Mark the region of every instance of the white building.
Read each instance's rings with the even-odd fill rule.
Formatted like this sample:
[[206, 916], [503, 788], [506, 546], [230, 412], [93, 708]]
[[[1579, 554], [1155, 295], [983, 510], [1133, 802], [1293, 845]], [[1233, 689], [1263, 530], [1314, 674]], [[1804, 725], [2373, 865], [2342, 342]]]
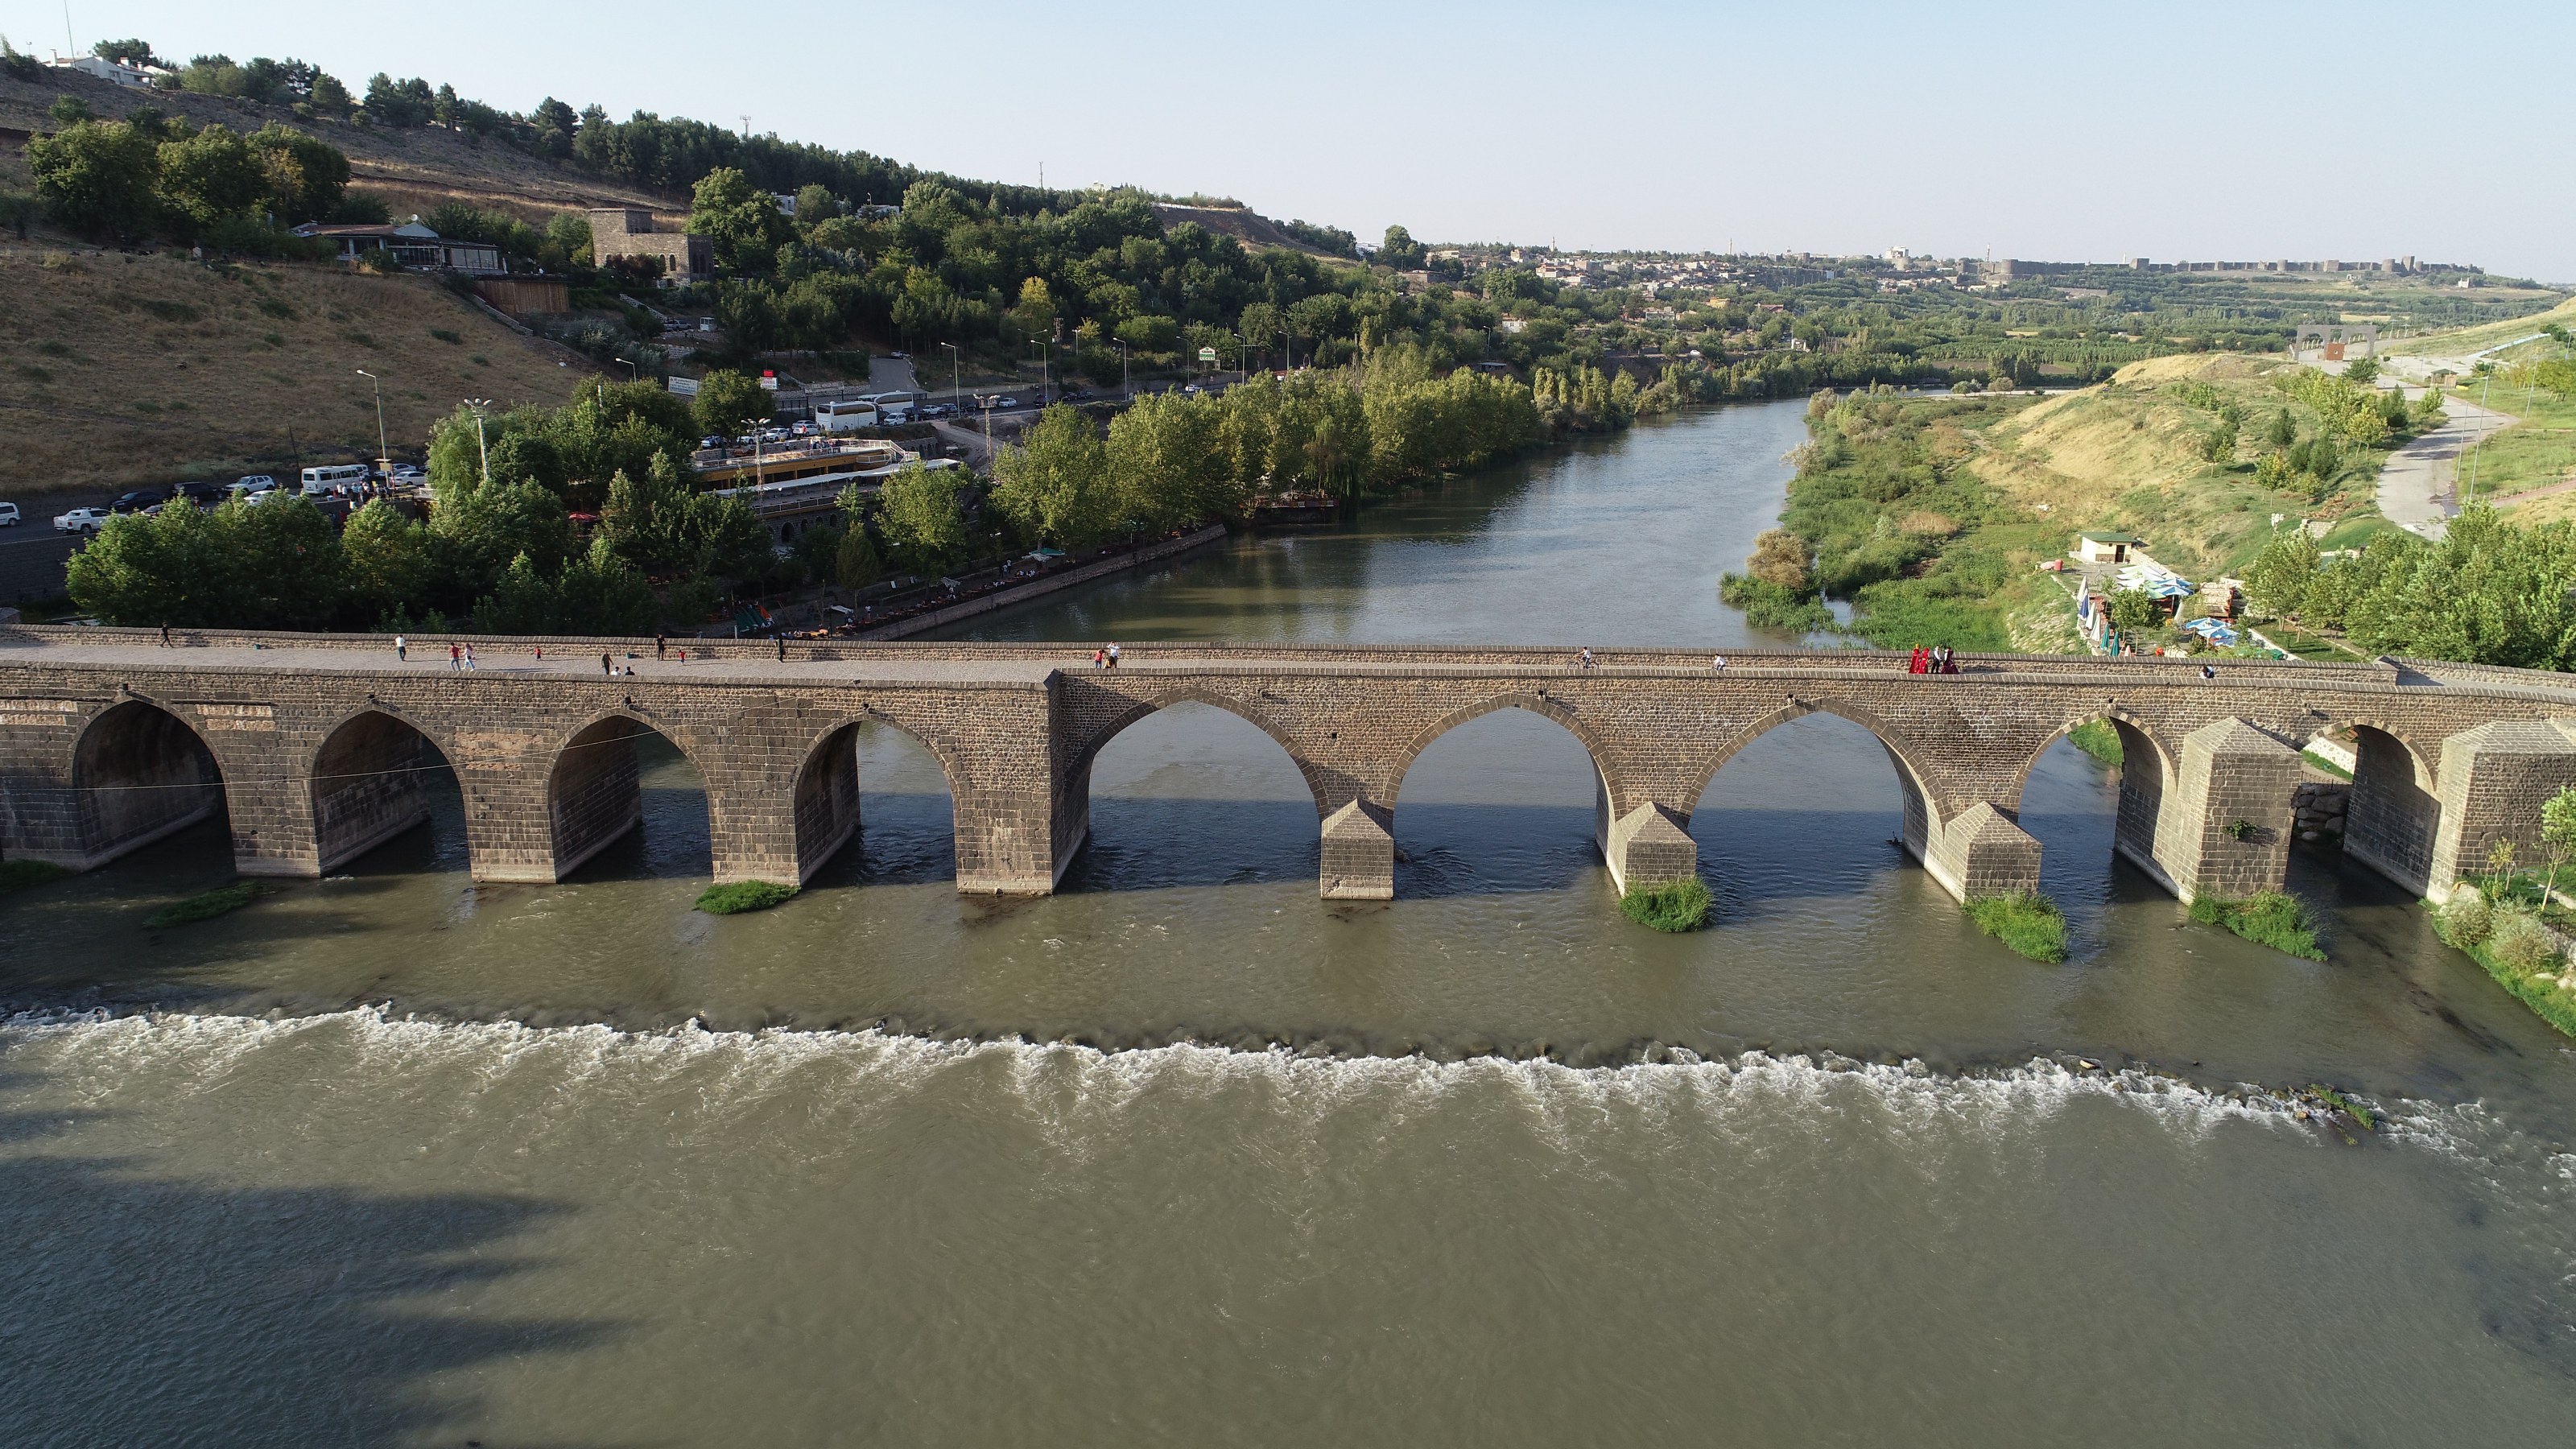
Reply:
[[57, 53], [51, 64], [57, 68], [78, 71], [127, 88], [149, 88], [157, 77], [176, 74], [162, 67], [135, 67], [94, 56], [66, 58]]

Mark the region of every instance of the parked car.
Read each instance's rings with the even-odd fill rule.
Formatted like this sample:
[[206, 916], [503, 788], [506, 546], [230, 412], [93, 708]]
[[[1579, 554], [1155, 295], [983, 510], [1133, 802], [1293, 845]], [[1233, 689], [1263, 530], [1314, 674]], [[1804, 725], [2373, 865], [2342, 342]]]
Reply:
[[403, 464], [393, 468], [390, 480], [393, 484], [400, 486], [417, 485], [425, 480], [425, 472], [419, 465]]
[[188, 499], [201, 505], [217, 503], [225, 496], [225, 489], [220, 485], [202, 481], [185, 481], [176, 485], [172, 491], [174, 496]]
[[15, 527], [21, 522], [21, 516], [19, 506], [13, 503], [0, 502], [0, 527]]
[[1060, 394], [1061, 400], [1070, 402], [1091, 400], [1095, 395], [1091, 390], [1078, 388]]
[[909, 360], [909, 352], [897, 350], [890, 353], [889, 358], [896, 360]]
[[721, 449], [728, 445], [729, 440], [723, 436], [710, 436], [702, 437], [699, 445], [701, 449], [708, 450]]
[[159, 490], [149, 489], [130, 490], [119, 497], [109, 506], [112, 513], [127, 513], [139, 511], [152, 505], [166, 501], [166, 495]]
[[264, 475], [252, 475], [238, 480], [228, 487], [230, 496], [237, 498], [251, 497], [278, 490], [279, 486], [273, 478]]
[[995, 406], [1002, 409], [1014, 409], [1019, 405], [1017, 398], [1007, 395], [1002, 395], [996, 399]]
[[1181, 390], [1185, 396], [1194, 396], [1200, 394], [1201, 388], [1195, 383], [1184, 385]]
[[86, 507], [71, 510], [54, 518], [53, 523], [57, 531], [74, 534], [83, 533], [96, 533], [112, 515], [109, 509], [100, 507]]

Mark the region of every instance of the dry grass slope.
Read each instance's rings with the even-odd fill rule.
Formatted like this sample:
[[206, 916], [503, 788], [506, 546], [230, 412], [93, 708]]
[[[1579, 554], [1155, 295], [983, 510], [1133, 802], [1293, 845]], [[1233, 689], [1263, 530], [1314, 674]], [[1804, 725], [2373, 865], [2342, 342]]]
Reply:
[[519, 336], [474, 305], [421, 278], [361, 276], [335, 265], [205, 265], [171, 254], [150, 256], [23, 248], [0, 251], [0, 421], [12, 442], [0, 460], [0, 478], [18, 498], [278, 470], [301, 448], [307, 462], [374, 455], [377, 439], [373, 392], [359, 367], [382, 377], [385, 431], [397, 450], [418, 449], [433, 421], [468, 396], [560, 404], [590, 372], [585, 364], [558, 365], [569, 353]]
[[2180, 569], [2205, 571], [2242, 564], [2269, 535], [2271, 513], [2325, 517], [2335, 509], [2256, 487], [2246, 463], [2256, 452], [2250, 442], [2240, 447], [2238, 465], [2224, 469], [2206, 460], [2201, 447], [2216, 418], [2180, 399], [2173, 384], [2202, 382], [2243, 404], [2249, 415], [2247, 435], [2284, 406], [2312, 433], [2315, 417], [2271, 386], [2270, 377], [2290, 363], [2235, 354], [2200, 354], [2151, 359], [2122, 368], [2109, 383], [2050, 398], [1988, 428], [1970, 468], [1982, 479], [2026, 505], [2046, 504], [2070, 546], [2076, 529], [2123, 526], [2148, 538], [2155, 557]]

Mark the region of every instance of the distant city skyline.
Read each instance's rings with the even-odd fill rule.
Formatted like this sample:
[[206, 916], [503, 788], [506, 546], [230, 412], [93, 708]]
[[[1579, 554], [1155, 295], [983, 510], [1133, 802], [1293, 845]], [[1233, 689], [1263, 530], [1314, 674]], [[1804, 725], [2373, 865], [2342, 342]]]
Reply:
[[1499, 242], [1581, 249], [2017, 257], [2044, 260], [2421, 257], [2576, 284], [2576, 206], [2559, 63], [2576, 49], [2576, 8], [2507, 3], [2458, 17], [2401, 4], [2226, 6], [2187, 3], [2098, 15], [2027, 4], [1841, 7], [1827, 24], [1775, 7], [1656, 4], [1373, 8], [1329, 1], [1294, 12], [983, 4], [967, 18], [885, 4], [781, 0], [751, 18], [648, 0], [600, 13], [543, 9], [510, 15], [506, 43], [446, 17], [255, 2], [215, 11], [165, 0], [73, 4], [33, 5], [0, 6], [0, 32], [34, 53], [136, 35], [177, 60], [201, 52], [302, 57], [360, 89], [375, 70], [422, 77], [514, 111], [544, 98], [693, 117], [985, 180], [1229, 195], [1266, 214], [1344, 227], [1371, 241], [1394, 222], [1428, 242]]

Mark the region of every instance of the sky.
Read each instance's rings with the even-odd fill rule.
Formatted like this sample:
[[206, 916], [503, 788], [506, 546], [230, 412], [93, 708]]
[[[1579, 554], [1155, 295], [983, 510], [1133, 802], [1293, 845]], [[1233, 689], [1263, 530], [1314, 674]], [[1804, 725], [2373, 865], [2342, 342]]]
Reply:
[[[1437, 3], [896, 5], [867, 1], [500, 7], [72, 0], [71, 39], [144, 38], [163, 55], [298, 56], [360, 88], [376, 70], [423, 77], [512, 111], [544, 98], [707, 119], [983, 179], [1231, 195], [1267, 214], [1345, 227], [1372, 241], [1392, 222], [1429, 241], [1497, 241], [1598, 249], [1881, 251], [2054, 260], [2378, 258], [2407, 255], [2576, 284], [2575, 4], [2504, 1], [2476, 7], [2382, 3], [1888, 4]], [[39, 55], [65, 45], [65, 13], [49, 0], [0, 0], [0, 33]]]

